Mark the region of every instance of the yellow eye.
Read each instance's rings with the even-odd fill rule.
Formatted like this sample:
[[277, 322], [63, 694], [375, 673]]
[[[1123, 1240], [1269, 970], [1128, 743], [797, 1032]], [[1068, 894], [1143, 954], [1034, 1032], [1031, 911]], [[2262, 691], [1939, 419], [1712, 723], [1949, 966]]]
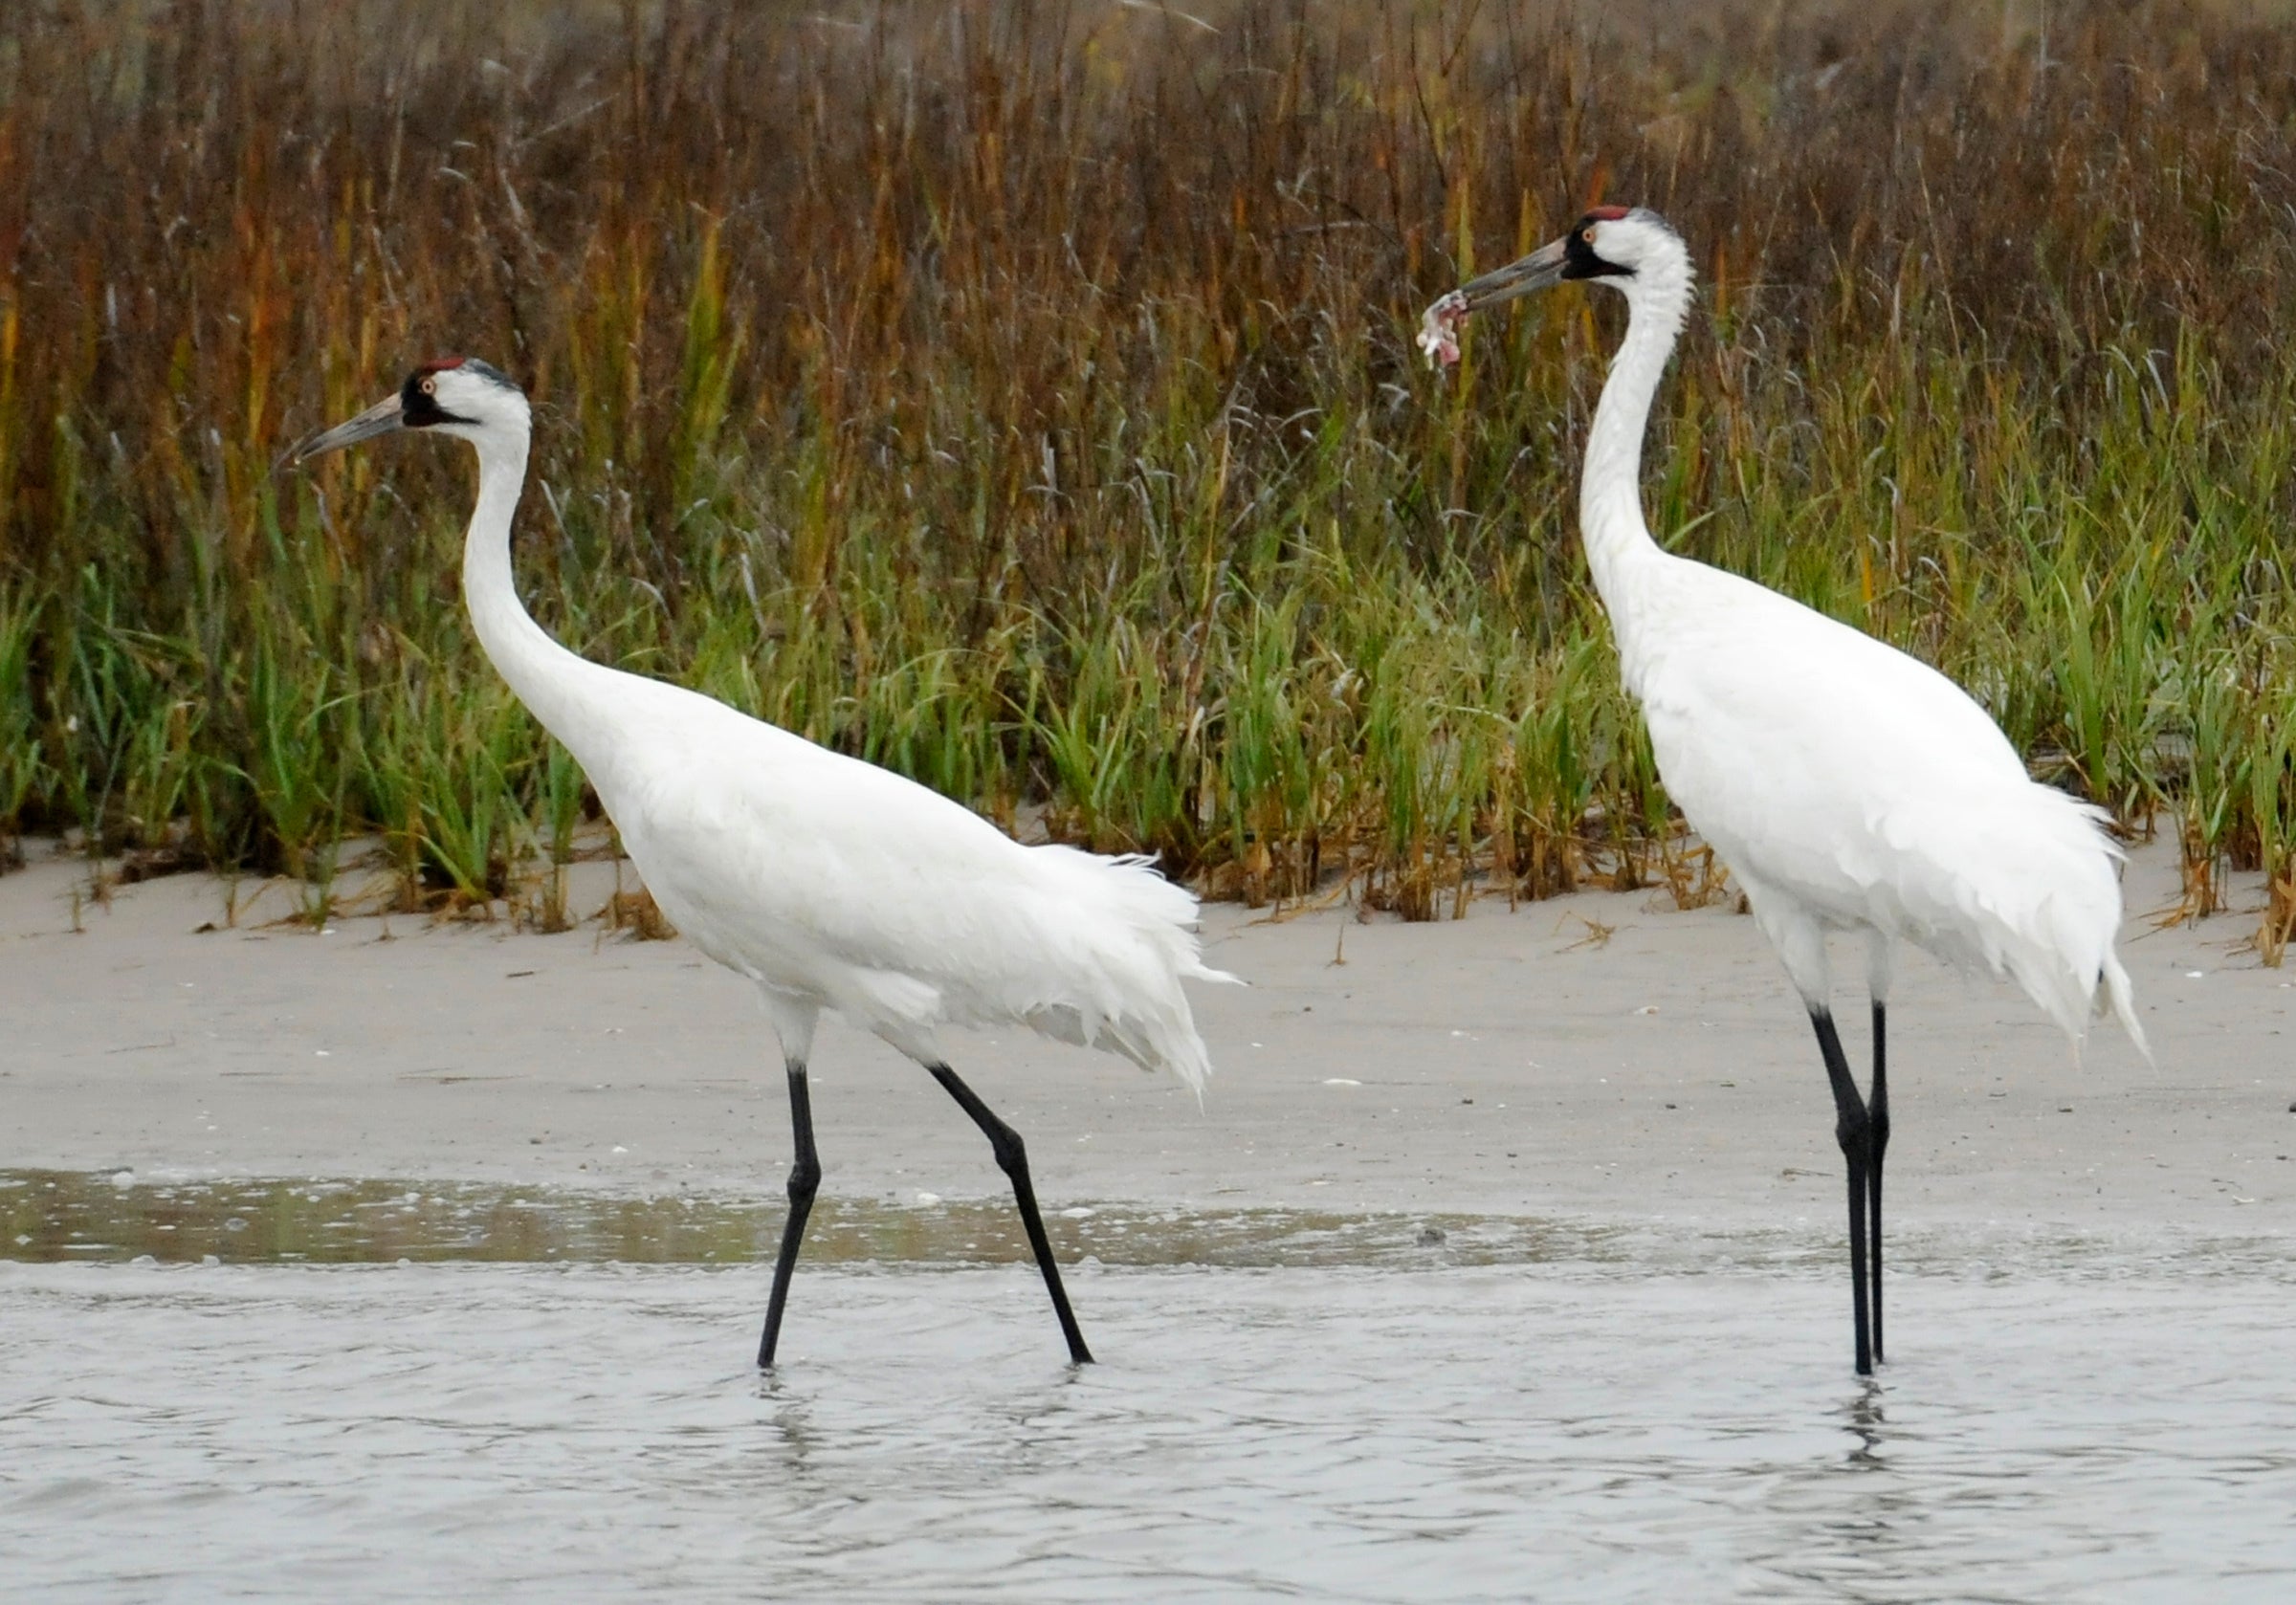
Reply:
[[1581, 231], [1581, 239], [1590, 245], [1595, 244], [1596, 234], [1596, 230], [1592, 225]]
[[435, 380], [431, 377], [427, 377], [422, 380], [420, 387], [424, 394], [435, 394]]

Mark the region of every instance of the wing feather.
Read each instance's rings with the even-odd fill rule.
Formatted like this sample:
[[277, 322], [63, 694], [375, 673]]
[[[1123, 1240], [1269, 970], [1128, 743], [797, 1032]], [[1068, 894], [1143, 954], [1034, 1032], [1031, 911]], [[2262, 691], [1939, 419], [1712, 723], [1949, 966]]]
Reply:
[[1069, 1042], [1113, 1050], [1199, 1087], [1210, 1068], [1180, 979], [1232, 979], [1202, 963], [1194, 897], [1137, 859], [1110, 859], [1062, 846], [1022, 846], [968, 809], [905, 779], [673, 688], [639, 682], [674, 696], [651, 696], [648, 740], [592, 778], [645, 880], [673, 920], [709, 955], [773, 986], [820, 998], [922, 1060], [939, 1057], [932, 1028], [942, 1023], [1019, 1022]]
[[1942, 673], [1893, 648], [1736, 576], [1687, 562], [1677, 572], [1641, 671], [1645, 712], [1663, 780], [1693, 827], [1748, 880], [1788, 894], [1835, 928], [1870, 925], [1959, 965], [2012, 977], [2076, 1039], [2084, 1034], [2099, 980], [2141, 1047], [2113, 945], [2121, 916], [2118, 856], [2099, 810], [2030, 779], [2011, 745], [1980, 705]]

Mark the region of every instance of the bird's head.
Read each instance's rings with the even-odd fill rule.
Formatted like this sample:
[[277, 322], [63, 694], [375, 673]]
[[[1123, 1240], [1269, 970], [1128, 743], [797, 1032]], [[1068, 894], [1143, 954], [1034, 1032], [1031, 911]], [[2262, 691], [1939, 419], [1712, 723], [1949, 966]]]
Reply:
[[1419, 343], [1433, 363], [1446, 367], [1459, 360], [1455, 326], [1471, 314], [1562, 282], [1583, 279], [1608, 283], [1633, 297], [1645, 288], [1663, 285], [1670, 292], [1687, 294], [1689, 281], [1689, 256], [1678, 234], [1656, 213], [1646, 209], [1604, 206], [1589, 209], [1566, 235], [1511, 263], [1468, 281], [1433, 303], [1424, 314]]
[[480, 443], [511, 433], [522, 437], [530, 428], [530, 407], [525, 396], [512, 380], [487, 363], [474, 358], [448, 358], [423, 364], [410, 374], [397, 392], [348, 421], [309, 437], [291, 450], [288, 460], [297, 463], [380, 435], [403, 429], [435, 429]]

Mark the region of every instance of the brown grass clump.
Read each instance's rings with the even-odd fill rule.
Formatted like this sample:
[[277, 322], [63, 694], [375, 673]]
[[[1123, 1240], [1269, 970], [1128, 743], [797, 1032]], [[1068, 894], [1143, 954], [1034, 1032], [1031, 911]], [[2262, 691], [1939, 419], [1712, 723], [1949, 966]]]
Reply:
[[669, 940], [676, 935], [675, 929], [659, 908], [649, 890], [615, 890], [593, 917], [608, 932], [627, 932], [632, 940]]
[[546, 624], [589, 654], [676, 678], [1005, 816], [1023, 802], [1091, 846], [1149, 848], [1223, 893], [1280, 902], [1340, 873], [1414, 918], [1455, 911], [1477, 885], [1534, 897], [1593, 881], [1677, 880], [1670, 821], [1570, 537], [1570, 483], [1614, 308], [1563, 297], [1480, 332], [1456, 381], [1433, 383], [1408, 351], [1417, 309], [1462, 274], [1539, 241], [1599, 195], [1657, 205], [1694, 245], [1705, 284], [1650, 468], [1653, 524], [1695, 550], [1908, 646], [1969, 683], [2020, 745], [2131, 824], [2170, 809], [2197, 867], [2242, 841], [2285, 873], [2296, 803], [2280, 715], [2296, 681], [2288, 583], [2295, 40], [2285, 7], [2176, 3], [1437, 3], [835, 7], [371, 0], [20, 0], [0, 18], [0, 828], [77, 826], [125, 848], [181, 835], [210, 860], [297, 870], [345, 835], [375, 829], [410, 898], [492, 901], [595, 803], [480, 664], [457, 612], [454, 557], [466, 469], [444, 451], [375, 451], [275, 477], [286, 440], [370, 402], [422, 356], [478, 352], [533, 384], [540, 420], [520, 572]]

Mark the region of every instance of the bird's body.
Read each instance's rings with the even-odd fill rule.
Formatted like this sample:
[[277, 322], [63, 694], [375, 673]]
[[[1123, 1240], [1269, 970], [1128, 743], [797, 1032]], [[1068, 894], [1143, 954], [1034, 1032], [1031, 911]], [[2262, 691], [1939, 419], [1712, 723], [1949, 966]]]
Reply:
[[[803, 1011], [831, 1009], [924, 1065], [946, 1062], [938, 1027], [1021, 1023], [1064, 1042], [1120, 1052], [1146, 1069], [1168, 1069], [1200, 1090], [1210, 1068], [1178, 978], [1220, 978], [1201, 963], [1191, 933], [1195, 900], [1142, 862], [1113, 861], [1064, 846], [1025, 847], [961, 808], [962, 823], [919, 805], [919, 791], [883, 785], [894, 777], [781, 732], [781, 744], [756, 738], [757, 726], [717, 732], [689, 707], [664, 716], [665, 729], [696, 738], [723, 736], [715, 764], [754, 783], [720, 796], [680, 791], [653, 773], [628, 772], [598, 786], [609, 815], [645, 821], [623, 831], [625, 844], [664, 912], [705, 954], [760, 984], [784, 1035]], [[789, 807], [784, 787], [803, 785], [829, 815]], [[731, 842], [740, 850], [705, 860], [705, 850]]]
[[[1602, 208], [1563, 240], [1466, 286], [1430, 307], [1422, 344], [1438, 360], [1456, 360], [1452, 327], [1465, 314], [1566, 278], [1602, 280], [1626, 294], [1631, 317], [1590, 429], [1580, 488], [1580, 528], [1592, 573], [1614, 630], [1624, 685], [1641, 703], [1663, 781], [1689, 822], [1734, 875], [1809, 1011], [1826, 1059], [1848, 1171], [1859, 1370], [1881, 1352], [1880, 1176], [1888, 1130], [1883, 1028], [1896, 946], [1909, 941], [1951, 963], [2014, 978], [2078, 1044], [2086, 1034], [2100, 983], [2131, 1040], [2144, 1048], [2126, 974], [2113, 950], [2121, 914], [2117, 851], [2103, 832], [2104, 813], [2031, 778], [2005, 737], [1975, 699], [1927, 664], [1751, 581], [1663, 550], [1645, 527], [1638, 487], [1641, 447], [1651, 403], [1690, 302], [1690, 258], [1674, 232], [1647, 210]], [[1832, 1023], [1827, 932], [1864, 932], [1875, 1039], [1873, 1097], [1859, 1098]]]
[[[1194, 899], [1139, 860], [1110, 859], [1060, 846], [1024, 846], [971, 811], [924, 787], [676, 686], [566, 658], [595, 671], [526, 701], [551, 707], [543, 721], [582, 764], [646, 885], [673, 925], [708, 956], [759, 983], [784, 1036], [810, 1011], [833, 1010], [923, 1064], [944, 1062], [938, 1027], [1023, 1022], [1062, 1041], [1113, 1050], [1202, 1088], [1209, 1066], [1178, 982], [1182, 976], [1217, 979], [1197, 956]], [[518, 649], [482, 634], [497, 664], [519, 664]]]
[[770, 1365], [787, 1282], [815, 1184], [806, 1066], [820, 1012], [836, 1011], [929, 1068], [984, 1129], [1012, 1180], [1073, 1356], [1087, 1358], [1043, 1237], [1019, 1140], [951, 1072], [938, 1033], [942, 1026], [1020, 1023], [1063, 1041], [1119, 1052], [1144, 1068], [1169, 1070], [1200, 1092], [1210, 1068], [1181, 979], [1232, 980], [1201, 961], [1194, 897], [1136, 858], [1108, 858], [1059, 846], [1023, 846], [963, 806], [897, 775], [830, 750], [695, 692], [586, 661], [548, 637], [519, 604], [512, 575], [509, 534], [526, 466], [530, 423], [524, 396], [483, 363], [456, 362], [418, 370], [399, 397], [298, 449], [304, 457], [392, 428], [438, 425], [477, 447], [481, 488], [464, 549], [464, 595], [483, 649], [520, 700], [581, 764], [657, 904], [701, 952], [758, 984], [786, 1062], [800, 1160], [761, 1361]]
[[1830, 995], [1821, 932], [1865, 931], [1889, 946], [1907, 941], [1955, 966], [2012, 978], [2073, 1038], [2085, 1034], [2099, 976], [2133, 1036], [2127, 978], [2111, 949], [2121, 905], [2113, 855], [2099, 837], [2098, 811], [2029, 778], [2008, 740], [1973, 698], [1933, 669], [1832, 619], [1732, 574], [1661, 553], [1662, 571], [1640, 600], [1646, 649], [1627, 683], [1639, 698], [1667, 793], [1746, 889], [1751, 909], [1807, 1000]]

